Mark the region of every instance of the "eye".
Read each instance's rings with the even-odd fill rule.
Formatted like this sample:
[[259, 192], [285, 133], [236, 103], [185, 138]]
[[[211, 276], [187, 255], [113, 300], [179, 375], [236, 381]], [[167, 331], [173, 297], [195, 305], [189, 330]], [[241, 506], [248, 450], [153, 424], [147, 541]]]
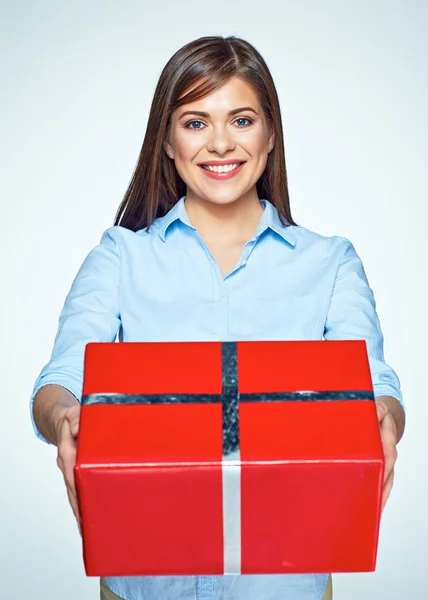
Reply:
[[[235, 121], [238, 125], [239, 128], [242, 128], [247, 127], [253, 123], [252, 119], [245, 117], [241, 117], [237, 119]], [[243, 121], [247, 121], [247, 123], [242, 123]]]
[[[250, 118], [246, 117], [241, 117], [237, 119], [236, 118], [235, 122], [239, 128], [243, 129], [252, 125], [254, 121]], [[198, 130], [205, 128], [205, 126], [203, 122], [199, 120], [192, 120], [185, 124], [185, 128], [191, 129]]]
[[[186, 123], [185, 127], [191, 129], [201, 129], [204, 128], [199, 125], [203, 125], [202, 121], [194, 120], [192, 121], [188, 121], [190, 122]], [[199, 126], [193, 127], [191, 127], [189, 126], [193, 124], [197, 124]]]

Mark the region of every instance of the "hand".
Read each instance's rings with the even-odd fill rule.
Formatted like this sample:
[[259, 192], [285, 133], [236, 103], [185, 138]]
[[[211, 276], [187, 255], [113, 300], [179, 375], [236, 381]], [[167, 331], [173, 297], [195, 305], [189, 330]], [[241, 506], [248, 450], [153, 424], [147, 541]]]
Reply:
[[79, 427], [80, 411], [81, 407], [80, 403], [66, 409], [59, 420], [56, 429], [57, 433], [58, 449], [57, 464], [63, 474], [67, 490], [68, 499], [76, 519], [80, 535], [82, 536], [81, 521], [78, 506], [74, 475], [74, 468], [76, 461], [77, 438]]
[[383, 510], [388, 499], [393, 485], [394, 473], [394, 466], [397, 459], [397, 451], [396, 447], [398, 442], [398, 438], [396, 424], [386, 403], [381, 401], [376, 401], [376, 405], [384, 456], [385, 458], [385, 465], [381, 514]]

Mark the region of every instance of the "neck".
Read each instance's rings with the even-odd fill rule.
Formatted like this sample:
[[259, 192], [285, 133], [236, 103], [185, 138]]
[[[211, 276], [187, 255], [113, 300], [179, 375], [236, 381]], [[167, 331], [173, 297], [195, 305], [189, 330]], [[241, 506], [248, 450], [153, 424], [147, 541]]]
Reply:
[[243, 196], [235, 201], [224, 203], [204, 199], [187, 192], [184, 204], [190, 223], [196, 228], [203, 239], [228, 242], [232, 242], [243, 239], [249, 239], [255, 234], [264, 210], [255, 189], [252, 194]]

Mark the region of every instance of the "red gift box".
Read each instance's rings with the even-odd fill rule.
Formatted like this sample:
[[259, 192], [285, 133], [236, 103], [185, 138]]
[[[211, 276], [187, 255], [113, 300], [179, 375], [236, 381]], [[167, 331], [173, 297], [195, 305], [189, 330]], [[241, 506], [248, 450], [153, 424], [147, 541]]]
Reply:
[[149, 342], [91, 343], [86, 345], [81, 415], [75, 473], [78, 500], [82, 518], [83, 552], [86, 574], [96, 576], [319, 573], [375, 570], [384, 465], [384, 461], [365, 340], [350, 341]]

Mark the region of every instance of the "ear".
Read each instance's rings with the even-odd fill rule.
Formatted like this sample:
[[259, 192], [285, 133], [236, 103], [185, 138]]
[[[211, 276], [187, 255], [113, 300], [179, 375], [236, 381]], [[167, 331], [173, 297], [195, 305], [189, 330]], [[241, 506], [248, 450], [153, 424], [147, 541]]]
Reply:
[[168, 143], [170, 142], [166, 141], [162, 143], [165, 151], [168, 155], [172, 155], [169, 157], [173, 157], [173, 151], [172, 146]]
[[271, 134], [269, 137], [268, 143], [268, 147], [274, 148], [275, 139], [275, 135], [276, 134], [272, 133]]

